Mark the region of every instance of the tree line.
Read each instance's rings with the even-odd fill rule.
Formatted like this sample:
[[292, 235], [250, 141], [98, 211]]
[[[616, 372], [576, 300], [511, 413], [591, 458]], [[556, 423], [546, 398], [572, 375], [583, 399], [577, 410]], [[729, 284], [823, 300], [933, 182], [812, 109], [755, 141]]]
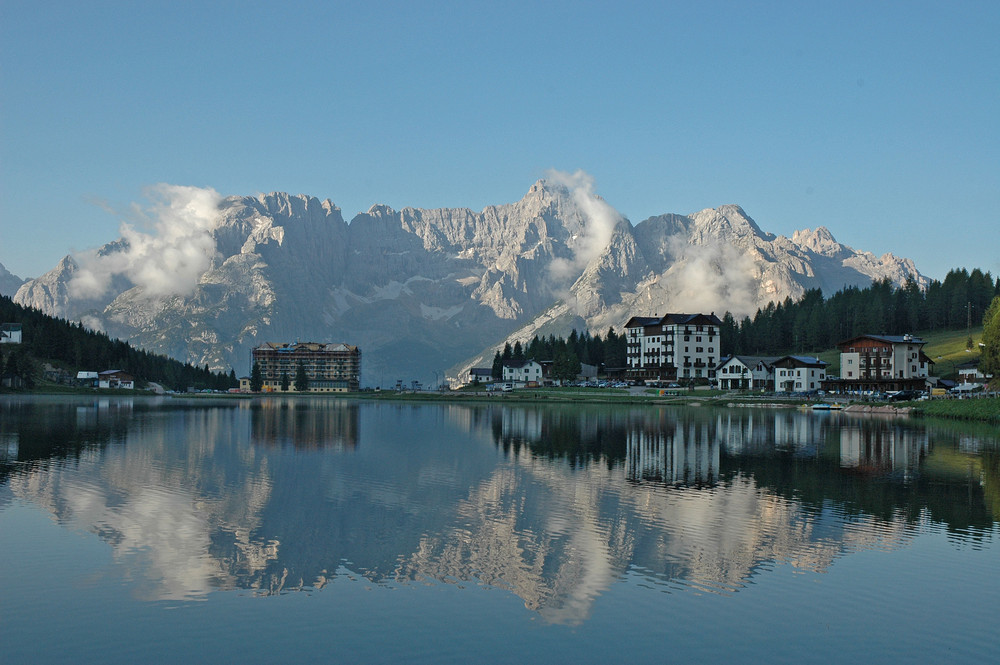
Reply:
[[563, 380], [571, 380], [579, 374], [583, 364], [616, 368], [623, 368], [626, 363], [626, 339], [624, 334], [617, 335], [612, 327], [607, 333], [602, 339], [600, 334], [591, 335], [587, 330], [581, 333], [574, 329], [567, 338], [551, 336], [545, 337], [536, 336], [526, 345], [522, 345], [520, 341], [516, 341], [513, 346], [508, 342], [494, 356], [491, 371], [492, 378], [501, 380], [503, 365], [531, 360], [538, 362], [553, 362], [552, 373], [553, 378]]
[[994, 280], [990, 273], [979, 270], [956, 269], [949, 272], [943, 281], [932, 280], [926, 289], [922, 289], [911, 279], [898, 288], [888, 279], [879, 280], [864, 288], [846, 287], [826, 299], [819, 289], [808, 290], [797, 302], [787, 298], [781, 303], [771, 303], [739, 321], [728, 311], [722, 319], [721, 346], [725, 354], [772, 355], [793, 351], [819, 351], [833, 347], [839, 342], [863, 334], [898, 335], [920, 331], [955, 329], [981, 325], [985, 314], [993, 299], [1000, 294], [1000, 278]]
[[[834, 347], [838, 342], [865, 334], [899, 335], [919, 331], [956, 329], [983, 324], [991, 304], [1000, 294], [1000, 279], [978, 269], [963, 269], [950, 270], [943, 281], [932, 280], [924, 290], [911, 279], [898, 288], [888, 278], [875, 281], [868, 287], [845, 287], [828, 298], [818, 289], [807, 290], [797, 302], [788, 297], [782, 302], [769, 304], [738, 321], [729, 311], [723, 316], [720, 334], [721, 349], [724, 355], [779, 355], [790, 352], [818, 352]], [[553, 362], [553, 376], [571, 378], [578, 374], [581, 363], [614, 368], [624, 367], [626, 363], [626, 341], [624, 330], [620, 336], [611, 328], [604, 337], [574, 330], [568, 338], [535, 336], [528, 345], [506, 343], [494, 356], [491, 373], [494, 379], [501, 379], [503, 364], [528, 360]], [[1000, 326], [1000, 315], [994, 325]]]
[[73, 376], [79, 370], [100, 371], [116, 368], [131, 375], [139, 382], [155, 382], [173, 390], [184, 390], [188, 388], [222, 390], [239, 386], [233, 369], [229, 374], [212, 372], [207, 365], [201, 367], [132, 347], [128, 342], [110, 338], [106, 333], [85, 328], [81, 323], [70, 322], [15, 303], [8, 296], [0, 296], [0, 323], [20, 323], [22, 327], [22, 344], [0, 349], [0, 367], [5, 375], [19, 377], [29, 389], [34, 386], [40, 373], [39, 366], [42, 360], [72, 369]]

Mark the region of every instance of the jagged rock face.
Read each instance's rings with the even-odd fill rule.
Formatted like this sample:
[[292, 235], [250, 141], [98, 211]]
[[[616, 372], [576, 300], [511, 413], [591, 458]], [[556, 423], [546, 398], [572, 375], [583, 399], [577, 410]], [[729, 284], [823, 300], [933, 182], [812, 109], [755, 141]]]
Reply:
[[9, 272], [3, 264], [0, 264], [0, 295], [11, 297], [15, 294], [20, 287], [25, 281], [16, 275]]
[[[378, 204], [346, 224], [339, 209], [329, 201], [281, 193], [223, 199], [212, 222], [192, 237], [212, 252], [193, 289], [163, 294], [142, 281], [142, 265], [127, 261], [133, 248], [127, 238], [108, 244], [91, 257], [66, 257], [52, 271], [19, 287], [14, 300], [59, 316], [81, 321], [149, 349], [212, 368], [248, 373], [251, 346], [267, 341], [347, 342], [363, 348], [364, 384], [389, 385], [399, 379], [439, 379], [462, 359], [485, 357], [506, 338], [528, 339], [538, 332], [566, 334], [572, 326], [600, 332], [619, 326], [632, 315], [687, 311], [750, 313], [761, 305], [818, 287], [829, 293], [847, 284], [862, 285], [882, 276], [901, 284], [908, 276], [927, 284], [909, 260], [858, 252], [836, 242], [826, 228], [796, 233], [791, 239], [766, 233], [736, 205], [704, 210], [691, 216], [662, 215], [633, 226], [599, 199], [554, 183], [539, 180], [520, 201], [475, 212], [467, 209], [395, 210]], [[102, 290], [84, 287], [93, 282], [95, 260], [109, 275]]]

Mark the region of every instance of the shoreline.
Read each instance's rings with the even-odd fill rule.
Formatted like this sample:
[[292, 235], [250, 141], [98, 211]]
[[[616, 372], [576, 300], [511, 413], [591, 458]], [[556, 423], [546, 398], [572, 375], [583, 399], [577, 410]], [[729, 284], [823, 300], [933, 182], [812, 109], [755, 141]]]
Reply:
[[[83, 388], [42, 388], [29, 391], [3, 391], [0, 395], [47, 395], [130, 396], [202, 399], [215, 398], [246, 400], [264, 396], [297, 398], [304, 397], [320, 397], [336, 399], [361, 399], [369, 401], [432, 402], [536, 404], [598, 404], [632, 406], [719, 406], [729, 408], [809, 408], [818, 401], [792, 398], [735, 396], [724, 393], [698, 395], [699, 390], [689, 394], [665, 396], [633, 392], [536, 390], [526, 389], [511, 392], [459, 391], [437, 392], [399, 392], [393, 391], [341, 393], [158, 393], [147, 390], [118, 390]], [[971, 399], [945, 399], [917, 402], [903, 402], [898, 405], [885, 403], [848, 402], [841, 411], [846, 413], [914, 417], [933, 417], [982, 422], [1000, 426], [1000, 397], [986, 397]]]

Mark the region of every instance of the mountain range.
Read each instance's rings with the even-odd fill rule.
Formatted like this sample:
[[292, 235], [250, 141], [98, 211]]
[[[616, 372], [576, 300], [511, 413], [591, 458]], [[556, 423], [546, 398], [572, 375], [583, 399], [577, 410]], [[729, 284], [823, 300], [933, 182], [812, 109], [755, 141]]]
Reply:
[[[798, 231], [790, 238], [765, 232], [739, 206], [727, 205], [689, 215], [664, 214], [633, 225], [583, 183], [565, 177], [537, 181], [520, 201], [474, 211], [464, 208], [394, 210], [378, 204], [346, 223], [339, 208], [328, 200], [283, 193], [222, 198], [210, 190], [171, 188], [144, 231], [125, 223], [121, 238], [92, 252], [65, 257], [50, 271], [17, 287], [14, 301], [109, 332], [140, 347], [202, 366], [248, 374], [251, 347], [267, 341], [342, 341], [362, 347], [364, 385], [389, 385], [401, 380], [439, 381], [492, 358], [495, 349], [509, 339], [529, 340], [534, 334], [567, 335], [572, 328], [602, 333], [620, 328], [630, 316], [663, 314], [672, 311], [752, 314], [757, 308], [819, 287], [828, 295], [845, 286], [863, 286], [884, 277], [899, 285], [911, 278], [923, 287], [929, 282], [908, 259], [859, 251], [837, 242], [825, 227]], [[1, 290], [21, 281], [0, 267]]]

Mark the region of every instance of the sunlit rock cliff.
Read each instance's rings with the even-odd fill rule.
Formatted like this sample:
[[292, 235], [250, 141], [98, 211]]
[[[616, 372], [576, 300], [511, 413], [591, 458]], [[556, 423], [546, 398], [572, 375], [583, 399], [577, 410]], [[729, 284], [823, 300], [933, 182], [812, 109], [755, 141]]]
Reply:
[[513, 336], [528, 339], [537, 332], [567, 334], [572, 327], [602, 332], [622, 325], [631, 315], [673, 311], [753, 312], [759, 306], [818, 287], [830, 293], [846, 285], [864, 285], [877, 278], [926, 283], [911, 261], [887, 254], [880, 257], [839, 244], [825, 228], [795, 233], [791, 239], [766, 233], [736, 205], [685, 215], [661, 215], [633, 225], [587, 188], [557, 179], [537, 182], [520, 201], [482, 209], [394, 209], [378, 204], [347, 223], [333, 202], [282, 193], [224, 199], [208, 189], [172, 188], [153, 236], [123, 225], [123, 237], [91, 253], [65, 257], [53, 270], [18, 287], [15, 301], [103, 330], [147, 349], [216, 369], [248, 373], [250, 348], [265, 341], [345, 341], [363, 348], [363, 384], [388, 385], [399, 379], [431, 381]]

